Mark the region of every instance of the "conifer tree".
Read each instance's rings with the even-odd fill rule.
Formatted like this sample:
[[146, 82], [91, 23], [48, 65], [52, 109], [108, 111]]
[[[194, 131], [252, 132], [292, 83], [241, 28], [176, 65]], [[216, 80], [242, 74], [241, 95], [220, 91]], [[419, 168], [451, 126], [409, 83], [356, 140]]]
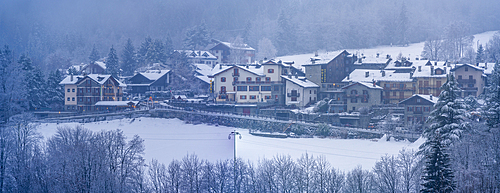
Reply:
[[167, 36], [165, 43], [165, 48], [164, 50], [167, 58], [170, 57], [171, 54], [173, 53], [174, 49], [173, 43], [171, 38], [169, 37], [171, 36]]
[[481, 43], [478, 47], [476, 54], [476, 57], [475, 62], [478, 63], [484, 62], [484, 49]]
[[184, 41], [184, 45], [186, 49], [194, 50], [198, 49], [202, 49], [207, 46], [210, 42], [210, 32], [207, 28], [205, 23], [203, 21], [201, 24], [193, 27], [187, 30]]
[[46, 96], [47, 96], [45, 83], [43, 74], [39, 68], [35, 68], [32, 64], [31, 60], [26, 54], [22, 54], [18, 62], [22, 67], [23, 72], [24, 70], [24, 85], [26, 89], [27, 93], [27, 97], [28, 105], [30, 110], [36, 110], [47, 106]]
[[485, 111], [487, 125], [493, 128], [500, 126], [500, 67], [498, 63], [496, 63], [493, 70], [491, 75], [489, 76], [488, 81], [489, 86], [486, 87], [485, 92], [485, 96], [486, 104], [484, 107], [484, 113]]
[[64, 104], [64, 88], [59, 84], [63, 79], [62, 73], [58, 70], [54, 71], [56, 72], [51, 72], [48, 77], [47, 80], [47, 99], [48, 105], [52, 107], [54, 109], [60, 109]]
[[118, 78], [118, 76], [120, 72], [118, 61], [118, 57], [117, 56], [116, 51], [112, 45], [106, 61], [106, 69], [107, 73], [112, 75], [113, 77]]
[[122, 55], [122, 61], [121, 68], [123, 71], [123, 75], [129, 76], [133, 75], [134, 72], [137, 67], [136, 65], [137, 65], [135, 49], [130, 38], [129, 38], [123, 50]]
[[150, 48], [151, 45], [152, 47], [153, 42], [152, 38], [148, 36], [148, 37], [145, 38], [144, 42], [142, 42], [141, 46], [138, 51], [137, 56], [138, 54], [138, 58], [139, 66], [146, 66], [147, 64], [146, 59], [148, 56], [148, 52]]
[[451, 170], [450, 157], [445, 144], [442, 144], [443, 140], [438, 132], [429, 142], [430, 150], [425, 156], [425, 161], [424, 174], [422, 177], [423, 182], [422, 184], [423, 188], [420, 192], [427, 193], [449, 193], [455, 191], [455, 186], [453, 171]]
[[[442, 91], [437, 102], [434, 106], [434, 110], [430, 114], [428, 122], [431, 123], [429, 127], [424, 130], [423, 136], [429, 139], [434, 139], [436, 134], [440, 134], [443, 145], [448, 145], [460, 138], [462, 132], [467, 129], [467, 125], [466, 121], [465, 112], [466, 107], [463, 101], [459, 96], [460, 91], [453, 75], [447, 75], [447, 82], [440, 87]], [[430, 146], [430, 141], [428, 140], [420, 146], [421, 151], [427, 152], [427, 151]]]
[[90, 63], [94, 63], [94, 62], [99, 60], [100, 59], [100, 55], [96, 48], [95, 44], [94, 43], [93, 48], [90, 55], [89, 56]]

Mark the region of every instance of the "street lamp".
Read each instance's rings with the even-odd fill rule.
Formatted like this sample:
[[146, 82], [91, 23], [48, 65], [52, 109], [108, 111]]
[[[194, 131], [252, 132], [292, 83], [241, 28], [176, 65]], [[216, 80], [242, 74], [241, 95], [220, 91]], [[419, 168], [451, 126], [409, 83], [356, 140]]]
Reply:
[[231, 140], [231, 136], [235, 137], [234, 138], [234, 152], [233, 154], [234, 156], [233, 163], [234, 161], [233, 166], [233, 171], [234, 177], [233, 175], [234, 184], [234, 188], [236, 191], [236, 136], [238, 135], [240, 140], [242, 138], [241, 134], [235, 130], [228, 135], [228, 139]]

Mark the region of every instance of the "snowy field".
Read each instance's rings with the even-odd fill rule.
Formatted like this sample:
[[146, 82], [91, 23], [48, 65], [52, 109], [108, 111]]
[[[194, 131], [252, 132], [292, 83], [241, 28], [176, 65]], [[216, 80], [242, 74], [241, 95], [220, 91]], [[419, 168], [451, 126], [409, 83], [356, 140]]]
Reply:
[[129, 119], [124, 119], [90, 123], [42, 123], [39, 128], [39, 132], [47, 139], [55, 134], [58, 127], [81, 125], [93, 131], [121, 129], [130, 140], [134, 135], [138, 135], [145, 140], [145, 156], [147, 164], [154, 158], [167, 165], [174, 159], [181, 159], [188, 154], [195, 154], [202, 159], [213, 161], [224, 159], [233, 159], [233, 138], [228, 139], [229, 133], [235, 129], [242, 134], [242, 138], [237, 140], [237, 156], [256, 163], [259, 159], [272, 157], [279, 154], [291, 155], [295, 160], [305, 153], [315, 156], [324, 156], [336, 168], [343, 170], [350, 170], [359, 165], [366, 169], [371, 169], [379, 158], [383, 155], [397, 155], [402, 148], [411, 149], [417, 149], [421, 140], [414, 143], [379, 140], [365, 140], [355, 139], [347, 140], [343, 139], [299, 138], [291, 138], [281, 139], [261, 137], [250, 135], [248, 130], [228, 127], [202, 124], [197, 125], [187, 124], [180, 120], [176, 119], [144, 118], [136, 118], [135, 120]]

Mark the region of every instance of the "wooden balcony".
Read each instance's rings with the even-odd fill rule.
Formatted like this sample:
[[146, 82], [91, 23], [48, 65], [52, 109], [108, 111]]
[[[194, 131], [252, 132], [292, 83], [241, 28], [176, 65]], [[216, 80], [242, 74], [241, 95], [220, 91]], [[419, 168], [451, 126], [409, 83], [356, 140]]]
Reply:
[[268, 85], [278, 84], [282, 84], [285, 82], [279, 81], [235, 81], [234, 80], [233, 85], [263, 85], [261, 84]]
[[287, 97], [300, 97], [300, 93], [287, 93]]
[[466, 85], [467, 84], [476, 84], [476, 79], [457, 79], [457, 82], [460, 84]]

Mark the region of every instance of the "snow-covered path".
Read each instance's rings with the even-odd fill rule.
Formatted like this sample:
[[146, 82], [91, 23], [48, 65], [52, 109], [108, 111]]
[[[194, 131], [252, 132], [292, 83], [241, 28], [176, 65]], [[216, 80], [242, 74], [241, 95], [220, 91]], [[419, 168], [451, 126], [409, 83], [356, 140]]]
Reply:
[[325, 156], [332, 166], [344, 170], [350, 170], [359, 165], [369, 170], [381, 156], [386, 154], [395, 155], [403, 148], [418, 148], [420, 140], [414, 143], [379, 140], [375, 141], [355, 139], [288, 138], [282, 139], [259, 137], [248, 134], [248, 130], [228, 127], [202, 124], [196, 125], [186, 124], [182, 121], [177, 119], [145, 118], [136, 118], [134, 121], [127, 119], [88, 123], [41, 123], [39, 130], [46, 139], [56, 133], [56, 127], [81, 125], [93, 131], [116, 129], [121, 129], [129, 139], [134, 135], [138, 135], [145, 140], [145, 157], [147, 162], [154, 158], [166, 164], [175, 159], [181, 160], [185, 155], [194, 153], [202, 159], [213, 161], [224, 159], [231, 159], [233, 155], [233, 140], [228, 139], [229, 133], [235, 129], [242, 134], [242, 138], [237, 140], [237, 156], [255, 162], [262, 158], [271, 158], [278, 154], [289, 155], [296, 159], [306, 152], [315, 156]]

